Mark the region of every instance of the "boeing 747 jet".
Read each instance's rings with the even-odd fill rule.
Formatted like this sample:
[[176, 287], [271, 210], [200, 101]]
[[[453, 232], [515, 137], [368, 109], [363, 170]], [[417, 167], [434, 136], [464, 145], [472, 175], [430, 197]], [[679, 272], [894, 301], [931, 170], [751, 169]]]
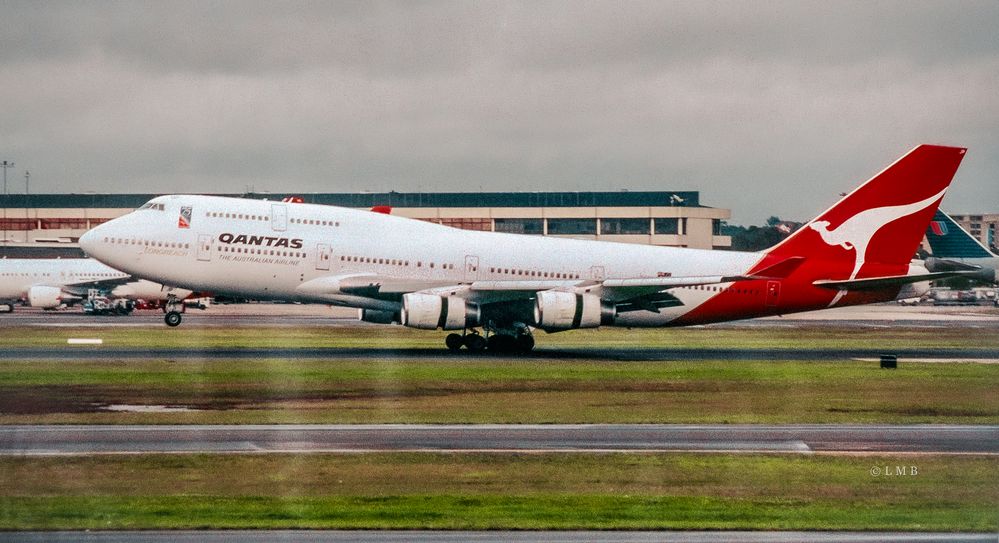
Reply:
[[[79, 241], [91, 256], [127, 273], [177, 287], [259, 299], [279, 299], [359, 308], [361, 320], [432, 330], [451, 330], [445, 341], [449, 349], [529, 351], [534, 345], [532, 330], [557, 331], [605, 326], [660, 327], [692, 325], [886, 301], [920, 295], [931, 279], [957, 275], [962, 272], [931, 272], [910, 262], [966, 151], [962, 148], [922, 145], [911, 151], [773, 248], [753, 253], [661, 247], [462, 230], [381, 213], [327, 206], [196, 195], [158, 196], [134, 212], [91, 229]], [[179, 325], [181, 314], [171, 310], [166, 315], [167, 324]]]

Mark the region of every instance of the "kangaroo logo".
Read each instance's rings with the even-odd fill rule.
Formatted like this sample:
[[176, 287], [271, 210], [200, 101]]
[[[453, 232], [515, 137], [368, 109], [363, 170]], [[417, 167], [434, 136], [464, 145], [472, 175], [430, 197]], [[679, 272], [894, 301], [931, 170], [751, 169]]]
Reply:
[[[855, 279], [865, 262], [867, 249], [875, 235], [884, 227], [894, 221], [922, 210], [926, 208], [943, 197], [946, 187], [938, 193], [926, 199], [909, 204], [868, 209], [861, 212], [848, 219], [834, 229], [830, 231], [828, 221], [814, 221], [808, 224], [809, 228], [818, 232], [825, 243], [831, 246], [839, 246], [849, 251], [854, 251], [855, 264], [849, 279]], [[831, 306], [846, 294], [846, 290], [840, 290], [829, 305]]]

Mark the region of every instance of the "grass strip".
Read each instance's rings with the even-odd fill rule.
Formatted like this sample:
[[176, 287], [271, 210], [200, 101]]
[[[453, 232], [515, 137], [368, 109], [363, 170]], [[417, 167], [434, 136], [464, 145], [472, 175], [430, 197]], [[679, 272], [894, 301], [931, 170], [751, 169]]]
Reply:
[[873, 502], [837, 503], [823, 500], [805, 502], [782, 499], [753, 500], [695, 497], [615, 496], [462, 496], [420, 495], [410, 496], [312, 498], [183, 496], [123, 498], [107, 497], [0, 498], [0, 528], [13, 530], [80, 529], [291, 529], [439, 529], [472, 530], [495, 529], [540, 530], [609, 529], [796, 530], [993, 531], [996, 527], [994, 506], [939, 503], [926, 507]]
[[[246, 528], [645, 529], [956, 530], [984, 531], [999, 528], [994, 506], [999, 500], [999, 459], [993, 457], [864, 455], [850, 456], [647, 454], [472, 454], [382, 453], [365, 455], [210, 455], [165, 455], [2, 458], [0, 468], [0, 529]], [[905, 476], [872, 476], [871, 466], [909, 468]]]
[[[0, 423], [560, 423], [932, 423], [993, 424], [999, 422], [999, 396], [994, 393], [999, 377], [999, 365], [964, 363], [930, 364], [902, 363], [897, 370], [881, 370], [877, 362], [839, 361], [766, 362], [762, 361], [632, 362], [575, 361], [513, 358], [482, 361], [332, 360], [270, 360], [0, 361]], [[101, 408], [112, 404], [187, 406], [196, 411], [163, 413], [108, 412]]]

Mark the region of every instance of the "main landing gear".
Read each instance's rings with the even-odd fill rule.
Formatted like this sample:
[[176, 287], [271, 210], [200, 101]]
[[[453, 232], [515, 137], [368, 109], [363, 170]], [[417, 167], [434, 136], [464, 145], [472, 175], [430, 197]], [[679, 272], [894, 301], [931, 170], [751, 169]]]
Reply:
[[525, 326], [516, 332], [507, 330], [499, 331], [493, 331], [486, 336], [481, 335], [477, 330], [472, 330], [462, 334], [452, 333], [445, 337], [445, 343], [450, 352], [458, 353], [463, 346], [473, 353], [480, 353], [486, 350], [492, 353], [528, 353], [534, 348], [535, 342], [529, 329]]
[[168, 327], [175, 327], [180, 325], [182, 320], [181, 313], [186, 309], [182, 301], [178, 301], [173, 295], [169, 296], [163, 309], [165, 315], [164, 320]]

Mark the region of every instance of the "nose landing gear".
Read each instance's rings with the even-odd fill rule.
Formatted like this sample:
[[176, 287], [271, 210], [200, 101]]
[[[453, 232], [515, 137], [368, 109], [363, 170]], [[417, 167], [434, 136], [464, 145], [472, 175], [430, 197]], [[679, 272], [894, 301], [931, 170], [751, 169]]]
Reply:
[[181, 323], [182, 319], [181, 313], [177, 311], [170, 311], [165, 314], [164, 320], [166, 324], [171, 327], [176, 327]]
[[170, 327], [180, 326], [182, 319], [181, 313], [186, 309], [182, 301], [178, 301], [175, 296], [170, 295], [167, 300], [163, 310], [165, 314], [164, 321]]

